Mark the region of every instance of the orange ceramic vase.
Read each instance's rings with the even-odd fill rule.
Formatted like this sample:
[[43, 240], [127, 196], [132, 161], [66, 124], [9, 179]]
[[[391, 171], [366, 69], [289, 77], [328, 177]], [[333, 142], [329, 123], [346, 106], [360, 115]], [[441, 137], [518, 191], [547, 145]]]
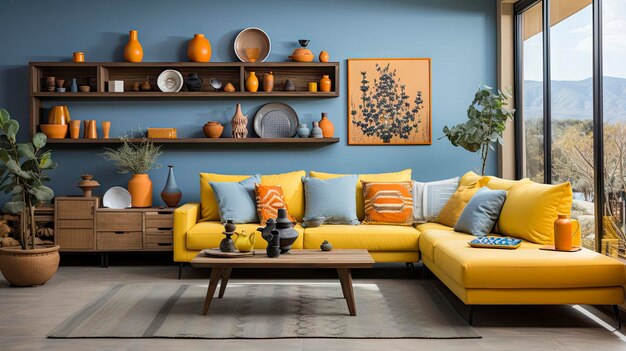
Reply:
[[148, 174], [133, 174], [127, 185], [129, 193], [131, 194], [131, 203], [132, 207], [136, 207], [143, 208], [152, 206], [152, 196], [153, 186]]
[[328, 62], [329, 60], [329, 56], [328, 52], [324, 51], [321, 51], [319, 55], [319, 61], [322, 62]]
[[68, 107], [64, 105], [58, 105], [56, 106], [52, 106], [48, 116], [48, 124], [58, 124], [62, 125], [69, 124], [70, 120], [70, 116]]
[[330, 92], [331, 90], [331, 84], [332, 86], [331, 80], [328, 75], [323, 75], [323, 77], [320, 81], [319, 90], [322, 92]]
[[270, 73], [268, 73], [264, 74], [263, 81], [263, 87], [265, 92], [272, 92], [274, 87], [274, 76], [272, 72], [270, 70]]
[[572, 248], [572, 223], [568, 215], [559, 214], [557, 219], [554, 223], [554, 242], [556, 250], [566, 251], [570, 251]]
[[255, 72], [249, 72], [248, 78], [247, 78], [245, 83], [246, 87], [246, 90], [250, 92], [256, 92], [258, 91], [259, 83], [258, 79], [256, 76]]
[[322, 130], [323, 136], [325, 138], [332, 138], [334, 134], [334, 126], [332, 122], [327, 118], [327, 113], [322, 113], [322, 117], [320, 121], [319, 122], [319, 126]]
[[189, 60], [193, 62], [209, 62], [212, 54], [211, 46], [209, 40], [205, 38], [204, 34], [194, 34], [194, 38], [190, 40], [188, 46], [187, 51]]
[[141, 45], [138, 39], [138, 32], [135, 30], [131, 30], [129, 33], [129, 40], [126, 45], [124, 51], [124, 57], [125, 61], [130, 62], [142, 62], [143, 56], [143, 50]]

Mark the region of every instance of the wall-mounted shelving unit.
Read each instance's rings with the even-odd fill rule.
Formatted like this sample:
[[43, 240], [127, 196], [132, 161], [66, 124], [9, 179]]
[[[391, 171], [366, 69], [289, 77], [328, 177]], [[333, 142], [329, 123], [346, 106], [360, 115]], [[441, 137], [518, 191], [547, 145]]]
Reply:
[[[237, 98], [299, 98], [314, 99], [339, 97], [340, 83], [339, 62], [321, 63], [275, 62], [244, 63], [240, 62], [215, 62], [205, 63], [183, 62], [149, 62], [139, 63], [117, 62], [87, 62], [83, 63], [65, 62], [31, 62], [29, 66], [30, 78], [30, 131], [33, 136], [39, 129], [39, 125], [45, 123], [46, 113], [42, 102], [55, 100], [82, 101], [151, 100], [183, 100], [190, 99], [201, 100]], [[178, 143], [185, 144], [238, 144], [242, 143], [259, 144], [327, 144], [339, 142], [339, 138], [309, 139], [288, 138], [282, 139], [271, 139], [251, 138], [241, 139], [225, 138], [215, 139], [193, 138], [180, 138], [178, 139], [153, 139], [155, 143], [168, 144]], [[204, 79], [201, 90], [197, 92], [182, 91], [174, 93], [166, 93], [158, 90], [156, 82], [158, 76], [164, 69], [175, 69], [185, 77], [190, 73], [196, 73]], [[272, 71], [275, 77], [275, 89], [271, 92], [260, 91], [255, 93], [245, 91], [245, 79], [252, 70], [259, 78], [261, 88], [263, 75]], [[91, 92], [47, 92], [45, 79], [52, 76], [64, 80], [68, 91], [72, 78], [77, 78], [77, 85], [91, 85]], [[120, 143], [120, 139], [50, 139], [48, 144], [79, 144], [83, 145]], [[323, 75], [328, 75], [332, 82], [332, 92], [308, 92], [308, 82], [319, 82]], [[225, 84], [229, 82], [235, 86], [235, 92], [216, 91], [208, 84], [211, 78], [219, 79]], [[124, 80], [124, 92], [107, 92], [107, 82], [113, 80]], [[152, 87], [151, 91], [133, 91], [134, 82], [143, 82], [148, 78]], [[290, 79], [295, 83], [296, 91], [282, 91], [286, 79]]]

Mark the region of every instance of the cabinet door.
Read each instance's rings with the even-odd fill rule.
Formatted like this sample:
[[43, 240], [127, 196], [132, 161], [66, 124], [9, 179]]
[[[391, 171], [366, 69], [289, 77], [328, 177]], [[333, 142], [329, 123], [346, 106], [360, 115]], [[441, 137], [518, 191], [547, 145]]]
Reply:
[[58, 199], [56, 202], [57, 219], [60, 220], [67, 219], [71, 219], [75, 220], [80, 219], [93, 219], [94, 217], [96, 201], [95, 199]]
[[94, 250], [94, 233], [93, 228], [65, 228], [56, 230], [57, 242], [61, 250], [65, 251], [78, 250]]

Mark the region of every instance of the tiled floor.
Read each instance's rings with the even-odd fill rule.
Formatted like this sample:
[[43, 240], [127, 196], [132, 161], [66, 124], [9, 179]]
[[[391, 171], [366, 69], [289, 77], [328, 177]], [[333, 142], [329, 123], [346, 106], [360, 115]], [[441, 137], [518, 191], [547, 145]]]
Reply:
[[[176, 280], [177, 267], [170, 266], [101, 267], [61, 267], [56, 276], [44, 286], [35, 288], [10, 288], [4, 279], [0, 279], [0, 350], [73, 350], [77, 351], [100, 350], [212, 350], [330, 350], [464, 350], [576, 350], [609, 351], [626, 350], [626, 327], [619, 331], [610, 331], [613, 324], [612, 318], [586, 305], [585, 310], [591, 312], [605, 322], [603, 326], [572, 306], [479, 307], [475, 312], [475, 327], [484, 338], [473, 340], [351, 340], [327, 339], [237, 340], [175, 340], [153, 339], [76, 339], [62, 340], [46, 339], [46, 334], [74, 312], [89, 302], [113, 283], [159, 282], [165, 284], [193, 283], [206, 282], [207, 272], [186, 268], [183, 281]], [[373, 280], [382, 284], [387, 277], [407, 279], [403, 269], [384, 267], [367, 273], [355, 274], [355, 281]], [[239, 275], [235, 274], [232, 280], [243, 279], [250, 281], [276, 279], [276, 277], [251, 278], [253, 272], [246, 272]], [[302, 282], [331, 278], [323, 275], [297, 279]]]

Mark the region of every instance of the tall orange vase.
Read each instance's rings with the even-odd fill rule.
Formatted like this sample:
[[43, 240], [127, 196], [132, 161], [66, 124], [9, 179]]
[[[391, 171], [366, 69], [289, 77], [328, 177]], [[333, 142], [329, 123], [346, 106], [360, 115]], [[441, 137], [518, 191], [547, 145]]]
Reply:
[[133, 174], [127, 185], [129, 193], [131, 194], [131, 203], [132, 207], [136, 207], [143, 208], [152, 206], [152, 198], [153, 186], [148, 174]]
[[320, 121], [319, 122], [319, 126], [322, 130], [323, 136], [325, 138], [332, 138], [334, 134], [334, 126], [332, 122], [327, 118], [327, 113], [322, 113], [322, 117]]
[[568, 215], [562, 214], [558, 214], [558, 218], [554, 223], [554, 244], [556, 250], [564, 251], [568, 251], [572, 250], [572, 243], [573, 235], [580, 229], [579, 225], [575, 232], [572, 231], [573, 227], [573, 223], [570, 219]]
[[187, 51], [189, 60], [193, 62], [209, 62], [212, 54], [211, 46], [209, 41], [204, 34], [194, 34], [194, 38], [189, 41]]
[[130, 62], [142, 62], [143, 56], [143, 50], [141, 45], [138, 39], [138, 34], [137, 30], [130, 30], [129, 33], [129, 40], [126, 45], [124, 51], [124, 57], [125, 61]]
[[249, 72], [248, 78], [247, 78], [245, 82], [246, 90], [250, 92], [256, 92], [258, 91], [259, 83], [258, 79], [255, 73], [256, 72]]

